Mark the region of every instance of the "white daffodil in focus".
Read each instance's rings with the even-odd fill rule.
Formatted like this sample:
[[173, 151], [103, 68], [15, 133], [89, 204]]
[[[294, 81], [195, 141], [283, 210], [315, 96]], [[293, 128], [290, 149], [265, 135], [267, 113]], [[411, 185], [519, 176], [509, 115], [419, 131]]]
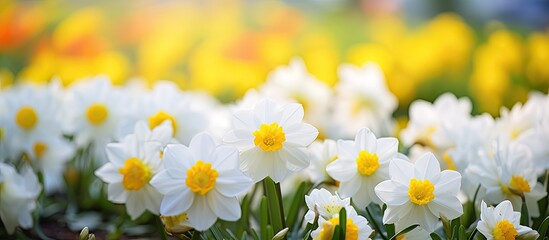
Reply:
[[390, 175], [390, 180], [384, 181], [375, 187], [375, 192], [384, 203], [388, 205], [383, 217], [383, 224], [389, 224], [398, 223], [399, 227], [405, 228], [417, 224], [428, 232], [434, 232], [440, 217], [444, 217], [447, 219], [454, 219], [462, 215], [463, 209], [461, 204], [457, 197], [460, 188], [461, 180], [461, 176], [458, 172], [450, 170], [445, 170], [441, 172], [439, 162], [432, 153], [427, 153], [415, 161], [415, 165], [407, 161], [400, 159], [395, 159], [391, 162], [389, 167]]
[[338, 71], [340, 80], [335, 87], [336, 93], [334, 103], [334, 113], [335, 121], [342, 132], [333, 134], [337, 135], [331, 137], [350, 137], [365, 125], [370, 127], [375, 133], [386, 135], [391, 134], [393, 130], [391, 115], [397, 106], [397, 99], [387, 88], [383, 74], [380, 68], [374, 63], [368, 63], [361, 67], [343, 64], [339, 67]]
[[253, 110], [242, 110], [234, 112], [232, 122], [233, 128], [224, 138], [224, 142], [235, 146], [240, 150], [241, 158], [241, 170], [256, 182], [260, 181], [269, 175], [275, 182], [280, 182], [293, 172], [299, 171], [309, 166], [309, 154], [306, 147], [316, 139], [318, 132], [316, 128], [311, 125], [302, 122], [304, 114], [302, 106], [295, 103], [281, 104], [269, 99], [262, 99], [257, 104]]
[[36, 207], [36, 200], [41, 191], [41, 187], [36, 176], [30, 167], [26, 166], [23, 169], [21, 174], [18, 174], [13, 166], [0, 162], [0, 218], [4, 226], [9, 234], [12, 234], [17, 226], [21, 226], [23, 228], [30, 228], [33, 224], [32, 213]]
[[510, 201], [504, 201], [500, 203], [495, 207], [487, 207], [486, 203], [482, 200], [481, 207], [481, 211], [480, 220], [477, 226], [478, 231], [489, 240], [501, 240], [524, 239], [536, 239], [540, 236], [536, 231], [526, 226], [520, 225], [520, 219], [521, 213], [513, 211], [513, 207]]
[[128, 98], [124, 96], [120, 90], [113, 87], [109, 79], [105, 76], [99, 76], [94, 78], [84, 79], [71, 86], [68, 91], [68, 95], [66, 103], [66, 109], [68, 120], [65, 129], [68, 132], [74, 134], [74, 141], [79, 148], [84, 148], [92, 144], [94, 156], [100, 163], [104, 163], [106, 158], [104, 149], [106, 145], [115, 139], [118, 128], [120, 128], [120, 120], [130, 115], [127, 111], [129, 103]]
[[396, 157], [398, 148], [398, 140], [395, 138], [382, 138], [376, 139], [376, 136], [367, 128], [363, 128], [357, 134], [354, 141], [343, 140], [339, 140], [337, 144], [338, 159], [327, 166], [327, 172], [336, 180], [340, 182], [339, 193], [345, 197], [351, 197], [355, 205], [362, 209], [366, 207], [372, 202], [382, 205], [382, 202], [374, 192], [374, 187], [379, 183], [385, 180], [389, 179], [389, 163]]
[[[366, 219], [362, 216], [358, 215], [355, 209], [351, 207], [346, 208], [346, 212], [347, 216], [346, 223], [345, 239], [350, 240], [364, 240], [369, 239], [373, 232]], [[339, 213], [334, 215], [330, 219], [319, 218], [319, 227], [311, 233], [312, 239], [317, 240], [332, 239], [333, 234], [335, 226], [339, 225], [340, 220], [339, 217]]]
[[325, 181], [334, 181], [331, 177], [326, 170], [327, 166], [334, 161], [338, 159], [337, 152], [337, 142], [330, 139], [326, 139], [322, 142], [320, 141], [316, 141], [311, 144], [308, 149], [309, 149], [311, 160], [310, 165], [307, 169], [307, 173], [309, 174], [310, 178], [313, 183], [319, 183]]
[[204, 231], [211, 227], [218, 218], [228, 221], [237, 221], [241, 216], [240, 206], [237, 196], [251, 188], [252, 181], [239, 170], [239, 156], [238, 151], [234, 146], [216, 145], [212, 137], [206, 133], [199, 133], [191, 141], [189, 147], [179, 144], [169, 144], [164, 151], [164, 169], [155, 176], [151, 181], [154, 187], [164, 195], [160, 209], [161, 216], [177, 216], [181, 214], [186, 214], [188, 221], [192, 227], [199, 231]]
[[343, 207], [348, 211], [351, 211], [348, 209], [353, 207], [350, 204], [350, 198], [341, 199], [337, 194], [333, 195], [326, 189], [322, 188], [323, 189], [313, 189], [311, 193], [305, 196], [305, 201], [309, 210], [307, 212], [304, 218], [306, 222], [313, 224], [317, 212], [320, 218], [331, 219], [338, 214]]
[[26, 157], [30, 160], [33, 166], [43, 174], [44, 186], [46, 194], [49, 194], [59, 190], [62, 190], [64, 186], [63, 173], [66, 163], [75, 155], [75, 146], [70, 142], [61, 136], [40, 138], [33, 145], [32, 151], [26, 153]]
[[115, 203], [125, 203], [127, 212], [132, 219], [137, 219], [145, 210], [158, 215], [162, 196], [150, 183], [153, 176], [162, 168], [161, 155], [167, 139], [171, 139], [172, 131], [168, 121], [151, 131], [144, 122], [138, 122], [135, 127], [135, 133], [127, 136], [118, 143], [111, 143], [107, 145], [106, 151], [109, 162], [104, 165], [95, 172], [98, 177], [108, 184], [108, 199]]

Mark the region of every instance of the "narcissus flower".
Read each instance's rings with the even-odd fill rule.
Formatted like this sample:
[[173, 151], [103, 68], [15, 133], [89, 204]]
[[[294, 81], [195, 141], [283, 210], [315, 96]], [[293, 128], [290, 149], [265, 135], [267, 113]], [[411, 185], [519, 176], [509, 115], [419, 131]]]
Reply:
[[310, 179], [314, 183], [319, 183], [325, 181], [335, 181], [331, 178], [326, 170], [327, 166], [334, 161], [338, 159], [337, 150], [337, 142], [328, 138], [323, 141], [315, 141], [309, 146], [309, 150], [311, 154], [311, 160], [310, 165], [307, 169]]
[[374, 187], [379, 183], [385, 180], [389, 179], [389, 164], [393, 158], [397, 156], [398, 140], [395, 138], [378, 138], [367, 128], [363, 128], [357, 134], [354, 141], [339, 140], [337, 144], [338, 159], [327, 166], [327, 172], [336, 180], [340, 182], [339, 192], [345, 197], [351, 197], [355, 205], [360, 208], [364, 208], [372, 202], [382, 204], [381, 200], [377, 196], [374, 191]]
[[7, 113], [5, 117], [5, 133], [3, 133], [5, 137], [5, 141], [10, 149], [11, 158], [19, 157], [24, 152], [32, 152], [34, 143], [41, 138], [54, 136], [56, 137], [62, 135], [60, 124], [61, 122], [61, 112], [59, 107], [61, 104], [54, 94], [54, 90], [55, 86], [53, 84], [46, 87], [42, 86], [24, 85], [13, 88], [6, 92], [5, 98], [7, 106]]
[[474, 181], [477, 186], [479, 184], [486, 189], [486, 194], [484, 198], [489, 204], [496, 204], [504, 200], [510, 200], [514, 208], [519, 209], [522, 203], [520, 195], [524, 195], [529, 210], [530, 216], [535, 217], [540, 215], [539, 207], [537, 201], [547, 195], [542, 184], [538, 184], [536, 170], [533, 164], [529, 148], [521, 144], [514, 142], [508, 143], [496, 142], [493, 148], [494, 154], [483, 153], [479, 155], [478, 161], [473, 162], [466, 171]]
[[12, 234], [17, 226], [21, 226], [23, 228], [30, 228], [33, 224], [32, 213], [36, 207], [36, 200], [41, 191], [41, 187], [35, 174], [29, 166], [25, 166], [20, 174], [18, 174], [13, 166], [0, 162], [0, 217], [4, 226], [9, 234]]
[[236, 146], [241, 152], [241, 168], [243, 172], [249, 176], [256, 182], [261, 180], [268, 176], [272, 178], [275, 182], [280, 182], [293, 172], [299, 171], [309, 166], [309, 154], [306, 147], [316, 139], [318, 132], [316, 128], [311, 125], [302, 122], [304, 114], [302, 106], [295, 103], [281, 104], [269, 99], [263, 99], [251, 110], [242, 110], [234, 112], [232, 121], [233, 129], [224, 138], [224, 142]]
[[384, 181], [375, 187], [375, 191], [377, 195], [387, 206], [383, 219], [383, 224], [391, 224], [396, 223], [403, 228], [418, 224], [424, 229], [429, 232], [434, 232], [440, 217], [444, 217], [447, 219], [454, 219], [458, 217], [464, 212], [461, 204], [457, 197], [460, 188], [461, 180], [461, 176], [458, 172], [450, 170], [445, 170], [441, 172], [439, 162], [432, 153], [427, 153], [415, 161], [415, 165], [410, 162], [400, 159], [394, 159], [389, 165], [390, 180]]
[[234, 146], [216, 145], [213, 138], [207, 133], [201, 133], [192, 138], [189, 147], [179, 144], [169, 144], [164, 151], [164, 169], [152, 178], [151, 182], [156, 189], [164, 195], [160, 208], [161, 214], [165, 216], [175, 216], [186, 213], [190, 226], [200, 231], [206, 230], [212, 226], [218, 218], [229, 221], [237, 221], [241, 216], [240, 206], [237, 196], [251, 188], [252, 180], [239, 171], [239, 156], [238, 151]]
[[[363, 217], [357, 214], [356, 210], [351, 207], [346, 209], [347, 218], [346, 221], [346, 228], [345, 239], [354, 240], [364, 240], [369, 239], [373, 232], [372, 228], [368, 225], [368, 221]], [[319, 218], [319, 227], [310, 234], [315, 240], [332, 239], [333, 234], [335, 226], [340, 224], [339, 213], [334, 215], [330, 219]]]
[[172, 130], [167, 121], [151, 131], [144, 122], [137, 122], [135, 129], [135, 133], [127, 136], [118, 143], [111, 143], [107, 145], [106, 151], [109, 162], [104, 165], [95, 172], [98, 177], [108, 184], [108, 199], [115, 203], [125, 203], [127, 212], [132, 219], [137, 219], [145, 210], [158, 215], [162, 196], [150, 183], [151, 179], [162, 167], [161, 160], [162, 152], [166, 142], [172, 137]]
[[326, 189], [322, 188], [323, 189], [313, 189], [311, 193], [305, 196], [305, 201], [309, 209], [304, 217], [306, 222], [313, 224], [317, 212], [319, 217], [326, 219], [331, 219], [338, 214], [343, 207], [348, 211], [352, 207], [350, 203], [350, 198], [341, 199], [337, 194], [333, 195]]
[[524, 239], [520, 237], [529, 235], [528, 239], [536, 239], [540, 236], [536, 231], [526, 226], [520, 225], [520, 219], [521, 213], [513, 211], [512, 203], [506, 200], [500, 203], [495, 207], [487, 207], [486, 203], [482, 200], [481, 207], [481, 211], [480, 220], [477, 226], [478, 231], [484, 235], [489, 240], [499, 240]]
[[334, 114], [335, 121], [341, 129], [337, 137], [344, 137], [351, 136], [357, 131], [365, 125], [369, 126], [373, 131], [379, 134], [388, 134], [392, 133], [391, 113], [397, 108], [397, 99], [387, 88], [383, 74], [380, 68], [374, 63], [368, 63], [361, 67], [349, 65], [341, 65], [338, 70], [340, 80], [335, 87]]
[[129, 116], [128, 110], [129, 100], [120, 90], [113, 87], [109, 79], [104, 76], [99, 76], [94, 78], [84, 79], [70, 86], [65, 107], [68, 119], [65, 130], [74, 135], [74, 141], [80, 149], [92, 144], [94, 156], [100, 163], [105, 162], [106, 158], [104, 151], [106, 145], [114, 140], [120, 127], [120, 120]]

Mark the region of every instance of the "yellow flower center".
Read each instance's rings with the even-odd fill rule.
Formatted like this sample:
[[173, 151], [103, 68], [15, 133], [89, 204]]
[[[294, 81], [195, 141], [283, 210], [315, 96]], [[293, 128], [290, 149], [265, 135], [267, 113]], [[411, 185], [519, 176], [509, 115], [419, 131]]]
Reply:
[[25, 130], [31, 130], [37, 125], [38, 121], [38, 117], [35, 111], [32, 107], [26, 106], [24, 107], [23, 107], [17, 112], [15, 121], [17, 125], [21, 128]]
[[211, 168], [211, 163], [205, 163], [200, 159], [196, 164], [189, 169], [187, 171], [186, 185], [194, 192], [199, 194], [204, 195], [214, 188], [218, 174], [216, 170]]
[[[328, 221], [324, 222], [323, 227], [319, 234], [319, 237], [316, 239], [332, 239], [333, 231], [336, 225], [339, 225], [339, 217], [334, 217]], [[358, 227], [353, 221], [351, 218], [347, 218], [346, 223], [345, 239], [348, 240], [354, 240], [358, 239]]]
[[255, 136], [254, 140], [254, 144], [259, 147], [263, 150], [268, 152], [273, 151], [279, 150], [283, 147], [283, 143], [286, 141], [285, 134], [282, 127], [275, 122], [269, 124], [261, 124], [259, 130], [254, 131], [253, 134]]
[[171, 115], [165, 112], [161, 111], [160, 111], [155, 114], [149, 117], [149, 125], [150, 129], [154, 129], [165, 121], [168, 120], [170, 120], [172, 124], [173, 134], [175, 136], [177, 129], [177, 123], [175, 118]]
[[409, 187], [408, 194], [410, 198], [410, 201], [418, 205], [423, 205], [428, 203], [432, 200], [433, 200], [435, 196], [434, 193], [434, 186], [428, 179], [422, 180], [412, 178], [410, 181]]
[[99, 103], [97, 103], [89, 106], [86, 112], [86, 117], [89, 123], [96, 126], [103, 124], [107, 119], [109, 114], [108, 108], [103, 104]]
[[514, 174], [511, 178], [510, 183], [509, 182], [510, 187], [521, 192], [530, 192], [531, 190], [529, 183], [523, 177], [519, 176], [514, 176]]
[[513, 224], [512, 224], [507, 220], [502, 220], [498, 222], [493, 230], [493, 234], [494, 240], [513, 240], [518, 234], [518, 233]]
[[447, 167], [448, 170], [452, 170], [456, 171], [456, 169], [457, 169], [451, 156], [448, 152], [445, 152], [443, 156], [443, 161], [446, 163]]
[[356, 160], [357, 167], [360, 174], [365, 176], [369, 176], [376, 172], [380, 165], [379, 164], [379, 158], [376, 153], [372, 154], [365, 150], [361, 150], [363, 151], [360, 151]]
[[145, 186], [149, 182], [152, 177], [152, 173], [148, 166], [147, 166], [140, 160], [136, 158], [130, 158], [125, 161], [124, 167], [120, 168], [119, 171], [123, 176], [123, 180], [122, 183], [125, 189], [130, 190], [139, 190]]
[[48, 149], [46, 144], [42, 142], [38, 142], [34, 144], [33, 149], [34, 153], [37, 159], [38, 158], [42, 158]]

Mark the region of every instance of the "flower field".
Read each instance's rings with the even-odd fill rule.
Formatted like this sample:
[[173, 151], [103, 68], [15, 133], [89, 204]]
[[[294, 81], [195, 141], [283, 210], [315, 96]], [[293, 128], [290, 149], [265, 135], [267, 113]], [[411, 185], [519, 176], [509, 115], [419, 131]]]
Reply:
[[526, 3], [521, 7], [505, 1], [496, 10], [493, 3], [420, 3], [416, 1], [238, 1], [95, 1], [8, 1], [0, 3], [0, 239], [453, 239], [545, 239], [549, 238], [549, 18], [543, 9], [549, 9], [545, 3]]

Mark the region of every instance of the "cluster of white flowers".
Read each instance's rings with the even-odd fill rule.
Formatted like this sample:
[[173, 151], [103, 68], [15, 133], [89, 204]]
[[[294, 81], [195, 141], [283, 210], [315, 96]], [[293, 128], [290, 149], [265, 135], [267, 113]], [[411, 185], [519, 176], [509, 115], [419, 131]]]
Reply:
[[[234, 105], [223, 105], [207, 94], [179, 90], [175, 84], [160, 81], [151, 89], [135, 84], [114, 87], [106, 77], [88, 78], [65, 89], [55, 82], [46, 86], [18, 85], [0, 94], [0, 216], [8, 231], [12, 232], [17, 225], [25, 228], [33, 225], [30, 216], [41, 188], [33, 171], [42, 173], [46, 195], [63, 189], [63, 172], [66, 163], [84, 149], [92, 153], [89, 160], [100, 166], [94, 174], [108, 185], [108, 200], [125, 205], [129, 217], [136, 219], [146, 211], [161, 216], [167, 227], [191, 227], [202, 232], [214, 225], [217, 220], [236, 221], [242, 216], [239, 199], [253, 184], [269, 177], [277, 183], [291, 181], [291, 176], [307, 175], [313, 183], [325, 183], [326, 189], [314, 189], [305, 199], [309, 210], [305, 216], [306, 222], [319, 224], [310, 236], [321, 239], [330, 238], [339, 222], [340, 209], [346, 209], [346, 235], [351, 239], [368, 239], [374, 233], [361, 213], [370, 205], [386, 206], [382, 220], [384, 224], [395, 224], [396, 230], [402, 230], [414, 225], [420, 226], [405, 234], [407, 239], [425, 239], [440, 226], [440, 219], [452, 220], [464, 214], [462, 204], [477, 195], [477, 203], [497, 205], [495, 211], [483, 204], [478, 230], [488, 238], [490, 234], [535, 234], [519, 225], [512, 209], [519, 209], [524, 198], [532, 218], [540, 215], [537, 202], [548, 194], [537, 178], [549, 168], [549, 149], [545, 145], [549, 140], [549, 96], [533, 95], [525, 105], [518, 104], [509, 111], [504, 109], [497, 120], [486, 114], [471, 116], [472, 105], [468, 99], [444, 93], [433, 104], [422, 100], [411, 103], [409, 124], [400, 134], [401, 142], [409, 152], [408, 156], [399, 152], [399, 139], [390, 136], [395, 132], [392, 115], [397, 105], [396, 98], [388, 91], [380, 69], [372, 63], [360, 67], [344, 65], [340, 68], [340, 80], [333, 89], [310, 75], [301, 60], [295, 59], [287, 66], [276, 69], [258, 90], [251, 90]], [[26, 162], [19, 175], [12, 164], [22, 159]]]

